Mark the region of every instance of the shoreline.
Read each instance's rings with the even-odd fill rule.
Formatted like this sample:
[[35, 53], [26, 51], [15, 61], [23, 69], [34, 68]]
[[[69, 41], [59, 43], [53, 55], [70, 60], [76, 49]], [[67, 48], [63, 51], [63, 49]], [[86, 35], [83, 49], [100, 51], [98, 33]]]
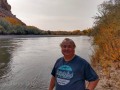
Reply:
[[18, 38], [31, 38], [44, 37], [74, 37], [85, 36], [87, 35], [0, 35], [0, 39], [5, 39]]

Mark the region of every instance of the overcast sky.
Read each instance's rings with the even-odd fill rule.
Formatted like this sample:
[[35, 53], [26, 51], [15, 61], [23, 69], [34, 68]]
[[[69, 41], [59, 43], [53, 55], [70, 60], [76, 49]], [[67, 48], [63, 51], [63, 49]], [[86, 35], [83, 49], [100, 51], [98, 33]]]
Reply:
[[107, 0], [7, 0], [10, 5], [11, 5], [12, 9], [11, 8], [12, 13], [18, 17], [21, 20], [28, 25], [36, 26], [37, 27], [44, 30], [81, 30], [86, 29], [93, 26], [94, 19], [91, 17], [94, 17], [98, 11], [97, 6], [103, 2], [104, 1], [109, 1]]

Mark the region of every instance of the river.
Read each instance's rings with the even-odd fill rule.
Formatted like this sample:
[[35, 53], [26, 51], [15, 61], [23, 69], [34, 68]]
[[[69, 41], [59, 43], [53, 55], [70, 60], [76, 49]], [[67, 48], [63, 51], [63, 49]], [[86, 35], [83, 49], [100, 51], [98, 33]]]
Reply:
[[91, 38], [87, 36], [72, 36], [52, 37], [48, 36], [44, 37], [38, 36], [21, 36], [17, 35], [19, 36], [0, 36], [0, 90], [47, 90], [48, 88], [51, 75], [52, 74], [50, 74], [54, 64], [57, 59], [58, 58], [62, 56], [59, 44], [60, 44], [62, 40], [66, 37], [68, 37], [74, 40], [76, 44], [76, 54], [81, 56], [81, 57], [85, 59], [90, 63], [90, 56], [92, 53]]

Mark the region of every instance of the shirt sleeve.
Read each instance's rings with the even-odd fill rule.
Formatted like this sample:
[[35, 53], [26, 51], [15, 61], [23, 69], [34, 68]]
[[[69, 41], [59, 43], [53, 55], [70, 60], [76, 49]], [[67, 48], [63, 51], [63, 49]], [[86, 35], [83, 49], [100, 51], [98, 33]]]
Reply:
[[52, 68], [51, 76], [52, 74], [55, 78], [56, 72], [56, 70], [57, 64], [59, 60], [59, 58], [54, 65], [53, 70]]
[[98, 79], [99, 77], [98, 76], [89, 63], [87, 63], [87, 65], [85, 67], [85, 71], [84, 76], [85, 74], [85, 80], [90, 81], [88, 82], [93, 81], [94, 81]]
[[54, 66], [52, 70], [51, 75], [53, 75], [55, 77], [56, 72], [55, 65]]

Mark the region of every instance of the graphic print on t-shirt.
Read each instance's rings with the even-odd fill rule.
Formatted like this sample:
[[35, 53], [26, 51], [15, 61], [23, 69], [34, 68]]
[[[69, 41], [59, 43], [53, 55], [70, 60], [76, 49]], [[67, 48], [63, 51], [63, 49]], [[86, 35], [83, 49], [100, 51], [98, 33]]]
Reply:
[[67, 65], [63, 65], [59, 67], [56, 74], [57, 76], [57, 83], [60, 85], [65, 85], [69, 83], [71, 78], [73, 77], [73, 71], [71, 67]]

